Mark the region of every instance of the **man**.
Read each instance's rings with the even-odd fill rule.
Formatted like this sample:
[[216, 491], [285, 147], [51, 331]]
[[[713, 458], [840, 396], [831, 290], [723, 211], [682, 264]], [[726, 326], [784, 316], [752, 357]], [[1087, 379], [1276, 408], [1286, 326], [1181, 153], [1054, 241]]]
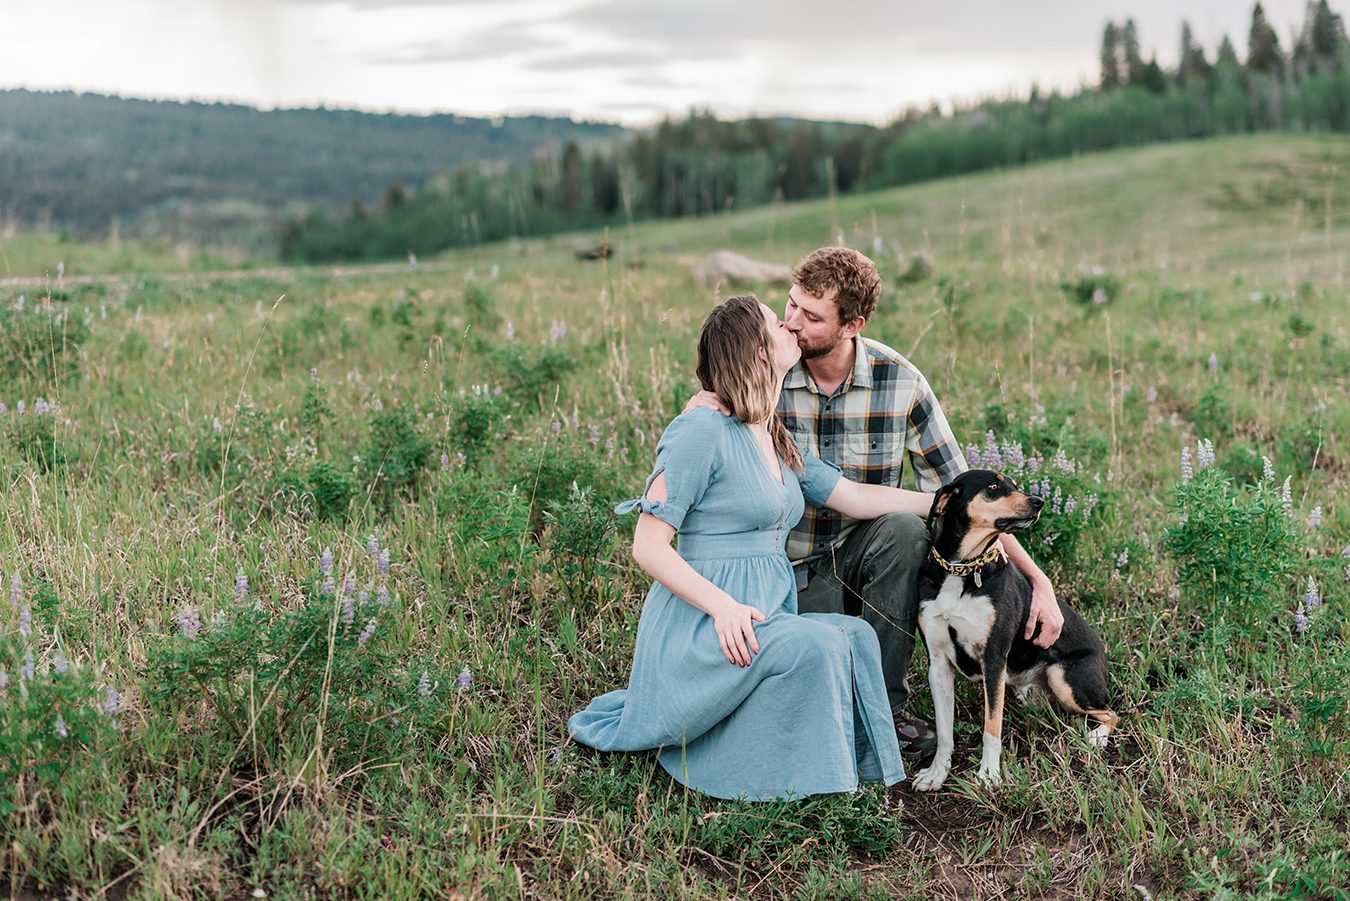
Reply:
[[[968, 468], [938, 402], [922, 373], [895, 350], [859, 334], [874, 312], [880, 293], [880, 278], [872, 261], [854, 249], [828, 246], [810, 253], [795, 269], [783, 319], [802, 351], [801, 359], [785, 376], [777, 412], [801, 449], [840, 467], [851, 480], [899, 487], [907, 460], [914, 473], [918, 490], [932, 492]], [[910, 694], [907, 678], [917, 626], [917, 575], [930, 546], [924, 520], [909, 514], [891, 514], [866, 523], [850, 520], [833, 511], [810, 506], [789, 536], [786, 549], [797, 575], [800, 612], [842, 612], [863, 617], [878, 633], [888, 694], [902, 751], [920, 754], [934, 749], [937, 738], [922, 720], [907, 711]], [[1058, 638], [1063, 622], [1051, 583], [1012, 535], [1000, 538], [1008, 558], [1032, 583], [1033, 597], [1025, 635], [1047, 648]], [[720, 407], [714, 395], [702, 392], [690, 404]]]
[[[783, 319], [803, 350], [800, 362], [786, 375], [777, 412], [801, 448], [839, 466], [849, 479], [899, 487], [906, 460], [914, 472], [918, 490], [932, 492], [968, 467], [937, 400], [922, 373], [895, 350], [859, 334], [876, 309], [881, 283], [873, 261], [850, 248], [826, 247], [809, 254], [795, 269]], [[800, 523], [790, 534], [786, 547], [797, 574], [800, 612], [843, 612], [861, 616], [878, 631], [889, 698], [903, 751], [917, 754], [933, 749], [937, 740], [925, 723], [907, 711], [910, 694], [906, 676], [912, 656], [917, 619], [917, 575], [930, 543], [923, 520], [910, 514], [895, 514], [861, 523], [809, 505]], [[1029, 639], [1039, 624], [1035, 644], [1048, 648], [1058, 637], [1063, 621], [1051, 584], [1012, 535], [1001, 538], [1010, 561], [1032, 581], [1033, 599], [1025, 634]]]

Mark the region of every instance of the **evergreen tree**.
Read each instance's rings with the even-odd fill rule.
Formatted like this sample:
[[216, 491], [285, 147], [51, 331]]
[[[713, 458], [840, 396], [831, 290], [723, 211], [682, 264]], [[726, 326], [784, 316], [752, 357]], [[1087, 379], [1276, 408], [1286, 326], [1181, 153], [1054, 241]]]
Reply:
[[1312, 10], [1308, 30], [1313, 68], [1318, 71], [1338, 71], [1343, 67], [1346, 36], [1343, 18], [1329, 9], [1328, 0], [1318, 0]]
[[1230, 67], [1234, 69], [1240, 68], [1241, 64], [1236, 53], [1235, 47], [1230, 37], [1225, 33], [1216, 55], [1216, 67]]
[[1162, 94], [1166, 92], [1168, 83], [1166, 75], [1157, 61], [1155, 54], [1141, 69], [1137, 81], [1138, 85], [1155, 94]]
[[1210, 66], [1206, 60], [1203, 48], [1195, 42], [1189, 22], [1182, 20], [1181, 44], [1178, 68], [1178, 79], [1184, 86], [1207, 80], [1210, 73]]
[[1119, 56], [1119, 36], [1115, 23], [1108, 21], [1103, 32], [1100, 53], [1100, 61], [1101, 71], [1100, 88], [1106, 92], [1117, 87], [1122, 83]]
[[1260, 2], [1254, 5], [1249, 36], [1247, 63], [1248, 69], [1254, 72], [1270, 74], [1278, 74], [1283, 66], [1283, 55], [1279, 45], [1278, 35], [1267, 20]]
[[1140, 50], [1135, 21], [1131, 18], [1126, 20], [1120, 42], [1124, 60], [1124, 82], [1131, 84], [1137, 84], [1142, 76], [1144, 65]]

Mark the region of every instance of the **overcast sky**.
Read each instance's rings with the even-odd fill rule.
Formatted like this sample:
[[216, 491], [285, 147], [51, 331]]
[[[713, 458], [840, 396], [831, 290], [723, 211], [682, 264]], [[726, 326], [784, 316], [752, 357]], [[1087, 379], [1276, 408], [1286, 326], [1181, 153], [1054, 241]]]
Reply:
[[[314, 106], [485, 115], [540, 112], [642, 124], [698, 105], [723, 115], [782, 114], [883, 123], [913, 103], [1023, 92], [1033, 83], [1068, 89], [1097, 78], [1097, 50], [1105, 21], [1135, 18], [1145, 56], [1154, 50], [1164, 65], [1175, 63], [1183, 17], [1211, 57], [1225, 32], [1244, 55], [1252, 5], [1244, 0], [828, 0], [322, 0], [0, 0], [0, 87], [85, 90], [139, 97], [221, 99], [268, 107]], [[1263, 6], [1286, 48], [1303, 17], [1305, 0], [1264, 0]], [[1332, 0], [1332, 9], [1350, 13], [1348, 0]]]

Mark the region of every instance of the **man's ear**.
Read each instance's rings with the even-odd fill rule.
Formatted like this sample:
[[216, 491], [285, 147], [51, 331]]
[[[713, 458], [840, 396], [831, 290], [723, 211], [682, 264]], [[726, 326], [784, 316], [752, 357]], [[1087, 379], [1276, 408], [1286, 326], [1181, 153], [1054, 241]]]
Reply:
[[843, 337], [850, 340], [858, 334], [866, 324], [866, 319], [860, 316], [856, 318], [851, 322], [844, 325], [842, 329], [842, 333]]

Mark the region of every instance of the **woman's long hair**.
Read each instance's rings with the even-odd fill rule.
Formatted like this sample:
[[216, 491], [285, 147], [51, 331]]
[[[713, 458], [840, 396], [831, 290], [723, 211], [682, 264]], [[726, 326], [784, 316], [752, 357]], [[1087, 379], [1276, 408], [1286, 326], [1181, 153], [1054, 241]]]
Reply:
[[724, 406], [746, 424], [768, 420], [768, 430], [777, 454], [798, 474], [804, 471], [802, 456], [776, 412], [776, 405], [781, 386], [773, 370], [773, 349], [759, 301], [753, 294], [730, 298], [712, 310], [704, 321], [699, 338], [696, 374], [703, 389], [715, 393]]

